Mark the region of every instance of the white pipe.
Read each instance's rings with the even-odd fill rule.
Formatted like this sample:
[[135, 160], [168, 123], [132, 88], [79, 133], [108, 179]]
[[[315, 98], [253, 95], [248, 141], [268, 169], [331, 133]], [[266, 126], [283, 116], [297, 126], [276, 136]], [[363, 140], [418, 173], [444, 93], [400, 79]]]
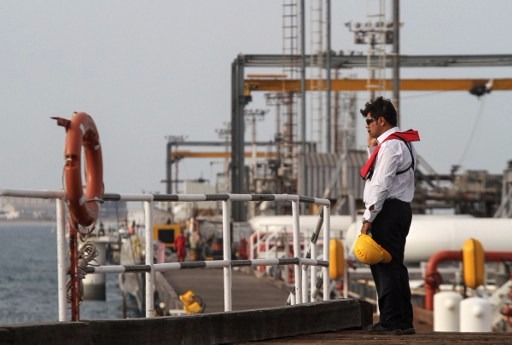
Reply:
[[[0, 188], [0, 196], [26, 197], [33, 198], [64, 198], [64, 190], [38, 190], [16, 189], [6, 189]], [[110, 194], [115, 194], [115, 200], [131, 201], [154, 201], [154, 195], [146, 193], [142, 194], [131, 194], [109, 193]], [[173, 199], [168, 201], [205, 201], [206, 197], [205, 194], [168, 194], [173, 196]], [[249, 194], [227, 194], [227, 200], [236, 201], [252, 201], [253, 196]], [[298, 201], [299, 199], [298, 195], [286, 194], [273, 194], [275, 200], [286, 201]], [[313, 198], [315, 204], [323, 206], [330, 206], [330, 202], [328, 199], [318, 198]], [[105, 196], [104, 200], [114, 200]], [[161, 197], [166, 196], [161, 194], [159, 196]]]
[[[291, 228], [292, 232], [291, 233], [292, 237], [290, 240], [289, 235], [287, 232], [285, 233], [286, 239], [286, 249], [285, 258], [293, 258], [293, 230]], [[285, 278], [284, 277], [286, 285], [291, 285], [290, 281], [291, 282], [293, 278], [294, 272], [289, 266], [286, 266], [285, 269], [286, 273]], [[294, 296], [293, 303], [291, 301], [290, 304], [293, 305], [295, 304], [295, 297], [294, 293], [297, 291], [294, 291], [293, 296]]]
[[[259, 258], [260, 256], [260, 239], [261, 235], [260, 231], [257, 231], [256, 234], [256, 248], [255, 252], [256, 254], [256, 258]], [[253, 257], [254, 259], [254, 256]]]
[[290, 295], [289, 301], [290, 305], [295, 305], [296, 303], [296, 299], [294, 294], [292, 292]]
[[[223, 224], [223, 253], [225, 261], [231, 261], [231, 254], [230, 221], [230, 213], [227, 200], [222, 202]], [[231, 266], [223, 268], [224, 278], [224, 311], [232, 311], [232, 277]]]
[[66, 264], [66, 254], [65, 223], [65, 205], [62, 199], [58, 198], [56, 201], [56, 222], [57, 230], [56, 228], [57, 236], [57, 266], [58, 288], [58, 317], [59, 321], [66, 321], [67, 319], [66, 315], [67, 303], [66, 275], [67, 271]]
[[[430, 257], [439, 251], [446, 250], [460, 250], [464, 242], [469, 238], [473, 238], [480, 241], [485, 251], [510, 251], [512, 240], [512, 219], [504, 218], [474, 218], [466, 216], [413, 215], [412, 221], [405, 248], [404, 258], [406, 263], [414, 263], [428, 261]], [[348, 229], [345, 243], [346, 255], [353, 258], [352, 246], [360, 232], [360, 221], [351, 225]]]
[[126, 272], [125, 266], [119, 265], [104, 265], [100, 266], [94, 267], [94, 273], [92, 274], [97, 274], [116, 273], [122, 273]]
[[63, 190], [37, 190], [15, 189], [0, 189], [0, 196], [22, 197], [33, 198], [46, 198], [50, 199], [52, 198], [57, 199], [61, 199], [65, 197], [65, 194]]
[[[273, 229], [284, 228], [291, 229], [293, 220], [289, 215], [270, 216], [260, 215], [247, 220], [253, 230], [262, 230], [266, 228]], [[336, 215], [331, 215], [330, 222], [331, 220], [331, 228], [335, 237], [342, 237], [341, 234], [346, 232], [349, 227], [353, 222], [352, 216]], [[318, 215], [300, 215], [300, 223], [302, 232], [313, 232], [316, 228], [318, 221]]]
[[[317, 273], [317, 270], [315, 265], [311, 265], [310, 268], [310, 275], [311, 273], [310, 282], [310, 296], [311, 302], [315, 302], [315, 296], [317, 277], [316, 278]], [[317, 245], [316, 243], [312, 243], [311, 248], [311, 259], [316, 259], [317, 257]]]
[[[292, 201], [292, 206], [293, 228], [293, 256], [299, 258], [300, 256], [300, 246], [299, 231], [300, 227], [299, 220], [299, 205], [298, 201]], [[301, 298], [301, 264], [298, 265], [294, 265], [294, 280], [296, 301], [297, 305], [302, 303]]]
[[[301, 271], [302, 291], [302, 303], [306, 303], [309, 302], [309, 288], [308, 283], [309, 273], [310, 273], [308, 269], [303, 269], [303, 263], [302, 258], [300, 262], [302, 264], [300, 265]], [[304, 244], [304, 245], [306, 249], [306, 244]]]
[[[270, 258], [270, 240], [272, 240], [275, 235], [273, 232], [272, 234], [268, 234], [265, 240], [265, 258]], [[276, 252], [274, 256], [275, 257], [277, 257], [277, 252]]]
[[[330, 207], [324, 205], [323, 209], [324, 215], [324, 220], [323, 227], [324, 231], [323, 238], [323, 256], [324, 260], [329, 261], [330, 257], [330, 252], [329, 254], [330, 248]], [[329, 289], [330, 285], [329, 274], [329, 267], [322, 267], [323, 275], [323, 300], [327, 302], [330, 298]]]
[[252, 200], [252, 196], [249, 194], [230, 194], [232, 193], [228, 194], [229, 198], [229, 200], [234, 201], [250, 201]]
[[249, 259], [254, 259], [254, 250], [255, 248], [254, 239], [255, 237], [257, 242], [257, 236], [259, 235], [259, 231], [260, 230], [256, 231], [251, 235], [250, 234], [249, 241]]
[[145, 264], [151, 266], [151, 271], [145, 274], [146, 280], [146, 294], [145, 298], [146, 304], [146, 317], [149, 318], [154, 317], [154, 281], [153, 258], [153, 241], [152, 237], [153, 209], [153, 201], [144, 201], [145, 221]]
[[259, 266], [263, 265], [267, 266], [278, 265], [279, 263], [279, 259], [275, 258], [270, 258], [268, 259], [256, 259], [252, 260], [253, 266]]
[[[94, 267], [94, 272], [87, 273], [90, 274], [122, 273], [129, 272], [135, 272], [131, 270], [127, 271], [125, 266], [121, 265], [103, 265], [101, 266]], [[191, 269], [197, 268], [197, 266], [192, 268], [183, 267], [181, 262], [168, 262], [166, 263], [153, 264], [149, 269], [158, 272], [163, 272], [172, 270]], [[203, 261], [204, 265], [204, 269], [212, 268], [216, 269], [221, 268], [230, 267], [232, 262], [227, 260], [213, 260], [209, 261]], [[251, 266], [276, 266], [280, 265], [280, 259], [276, 258], [271, 258], [269, 259], [257, 259], [251, 260]], [[313, 266], [314, 265], [319, 265], [318, 260], [313, 259], [299, 258], [299, 262], [303, 265]], [[139, 271], [146, 271], [146, 269]]]

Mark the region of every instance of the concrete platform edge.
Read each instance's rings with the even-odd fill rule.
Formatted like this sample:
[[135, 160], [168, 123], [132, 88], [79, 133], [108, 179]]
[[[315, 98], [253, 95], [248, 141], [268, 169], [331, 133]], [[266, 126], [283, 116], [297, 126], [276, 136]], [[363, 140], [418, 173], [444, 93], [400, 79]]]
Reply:
[[171, 317], [162, 317], [150, 319], [108, 320], [19, 325], [0, 327], [0, 344], [39, 344], [43, 343], [60, 344], [171, 344], [223, 344], [270, 339], [307, 334], [336, 331], [347, 329], [362, 329], [372, 322], [372, 311], [369, 303], [353, 299], [340, 300], [275, 308]]

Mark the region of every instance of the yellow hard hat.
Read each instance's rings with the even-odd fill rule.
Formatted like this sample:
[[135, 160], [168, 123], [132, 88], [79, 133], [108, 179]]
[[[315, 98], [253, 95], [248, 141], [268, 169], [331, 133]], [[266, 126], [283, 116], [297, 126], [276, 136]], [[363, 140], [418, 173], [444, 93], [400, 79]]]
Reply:
[[391, 255], [368, 235], [364, 234], [360, 234], [355, 243], [353, 251], [357, 259], [361, 262], [368, 265], [373, 265], [381, 262], [385, 263], [389, 263], [392, 259]]
[[183, 307], [185, 311], [189, 314], [203, 313], [205, 306], [201, 298], [197, 295], [191, 290], [189, 290], [184, 293], [180, 295], [179, 296], [180, 301], [183, 303]]

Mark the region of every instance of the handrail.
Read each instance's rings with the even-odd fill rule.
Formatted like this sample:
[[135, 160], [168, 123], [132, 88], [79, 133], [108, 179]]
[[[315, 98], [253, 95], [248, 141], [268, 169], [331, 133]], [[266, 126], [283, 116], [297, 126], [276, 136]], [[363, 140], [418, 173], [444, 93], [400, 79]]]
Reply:
[[[223, 268], [224, 274], [224, 311], [232, 311], [232, 298], [231, 294], [232, 278], [232, 267], [243, 266], [278, 265], [294, 265], [294, 292], [295, 298], [293, 304], [307, 303], [307, 277], [302, 275], [302, 265], [309, 265], [312, 272], [310, 287], [316, 286], [316, 275], [314, 267], [318, 266], [322, 267], [323, 291], [323, 300], [329, 300], [329, 274], [328, 270], [329, 250], [328, 240], [324, 240], [323, 251], [323, 260], [300, 258], [300, 238], [299, 203], [309, 203], [323, 206], [323, 215], [324, 219], [323, 234], [323, 239], [330, 239], [330, 201], [327, 199], [287, 194], [135, 194], [104, 193], [104, 201], [140, 201], [144, 202], [145, 226], [145, 265], [87, 266], [87, 273], [119, 273], [132, 271], [145, 272], [146, 280], [146, 318], [155, 316], [154, 305], [154, 273], [160, 271], [197, 268]], [[153, 251], [152, 224], [154, 201], [173, 202], [222, 201], [223, 237], [223, 260], [153, 264]], [[273, 259], [231, 260], [230, 215], [228, 202], [278, 201], [288, 201], [292, 203], [293, 231], [293, 258]], [[63, 190], [36, 190], [14, 189], [0, 189], [0, 196], [52, 199], [56, 199], [57, 225], [58, 293], [59, 321], [66, 321], [66, 281], [65, 212], [65, 195]], [[316, 291], [311, 291], [312, 300]]]

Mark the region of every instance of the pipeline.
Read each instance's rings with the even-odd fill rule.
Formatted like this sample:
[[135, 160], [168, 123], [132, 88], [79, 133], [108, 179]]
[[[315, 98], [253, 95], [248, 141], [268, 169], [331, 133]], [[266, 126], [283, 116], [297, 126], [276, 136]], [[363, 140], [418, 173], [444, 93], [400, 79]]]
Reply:
[[[441, 276], [437, 270], [438, 265], [443, 261], [462, 261], [462, 251], [440, 251], [433, 255], [428, 261], [425, 279], [425, 309], [432, 311], [433, 309], [433, 295], [437, 292], [442, 281]], [[508, 261], [512, 260], [512, 252], [485, 252], [485, 262], [495, 262]]]

